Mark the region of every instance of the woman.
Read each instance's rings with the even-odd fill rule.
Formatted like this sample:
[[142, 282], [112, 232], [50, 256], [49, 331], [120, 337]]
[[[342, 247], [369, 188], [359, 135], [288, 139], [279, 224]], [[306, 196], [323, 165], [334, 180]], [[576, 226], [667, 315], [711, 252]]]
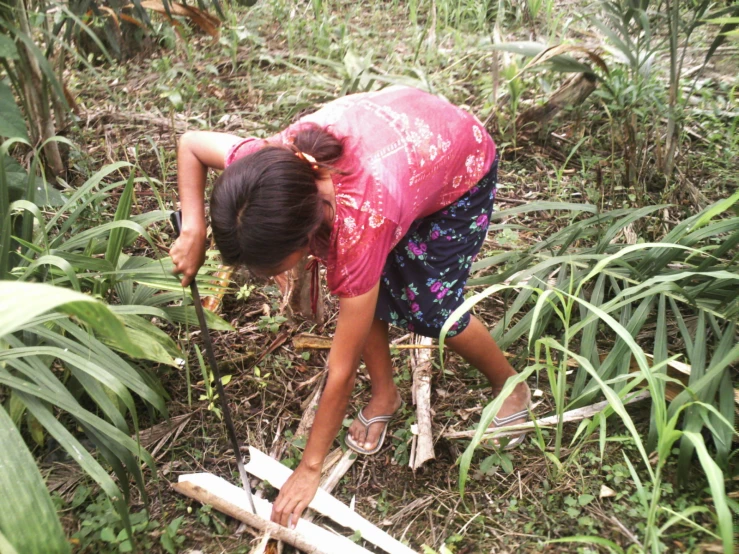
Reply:
[[[477, 118], [439, 98], [407, 87], [390, 87], [379, 92], [351, 95], [330, 103], [266, 141], [208, 132], [189, 132], [181, 138], [178, 155], [178, 181], [183, 217], [182, 233], [170, 251], [177, 273], [183, 274], [182, 285], [188, 284], [204, 261], [206, 227], [203, 198], [207, 168], [225, 169], [214, 186], [210, 206], [213, 234], [224, 261], [269, 276], [292, 269], [308, 252], [326, 263], [328, 286], [339, 298], [339, 314], [330, 355], [327, 381], [301, 462], [276, 499], [271, 519], [283, 525], [294, 525], [317, 491], [322, 464], [345, 416], [361, 355], [371, 379], [372, 397], [347, 432], [346, 445], [360, 453], [373, 454], [381, 449], [389, 421], [402, 402], [394, 382], [388, 343], [388, 323], [436, 338], [447, 317], [463, 302], [463, 289], [473, 260], [484, 241], [494, 201], [497, 170], [496, 146]], [[448, 333], [447, 345], [486, 376], [495, 395], [515, 372], [480, 321], [466, 313]], [[524, 382], [506, 400], [495, 423], [501, 425], [525, 421], [531, 394]]]

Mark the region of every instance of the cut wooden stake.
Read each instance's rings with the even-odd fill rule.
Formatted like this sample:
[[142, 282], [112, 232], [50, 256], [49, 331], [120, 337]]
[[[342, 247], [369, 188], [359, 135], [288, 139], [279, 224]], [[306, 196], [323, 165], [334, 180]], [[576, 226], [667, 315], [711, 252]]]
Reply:
[[[369, 542], [391, 554], [411, 554], [413, 551], [365, 519], [338, 500], [322, 489], [319, 489], [309, 507], [330, 518], [338, 524], [360, 532], [362, 539]], [[246, 468], [247, 472], [269, 482], [273, 486], [280, 489], [292, 473], [290, 469], [255, 448], [250, 447], [250, 461]], [[342, 552], [338, 550], [334, 552]]]
[[[432, 428], [431, 391], [431, 371], [432, 367], [431, 352], [427, 350], [414, 350], [411, 354], [411, 363], [413, 379], [412, 394], [417, 413], [417, 423], [413, 431], [416, 430], [410, 456], [409, 466], [415, 471], [425, 462], [435, 458]], [[416, 344], [433, 346], [431, 337], [416, 337]]]
[[210, 506], [255, 528], [269, 533], [272, 537], [283, 541], [309, 554], [333, 554], [339, 552], [343, 554], [369, 554], [369, 551], [342, 536], [334, 534], [311, 523], [299, 520], [294, 530], [283, 527], [269, 520], [273, 505], [264, 499], [254, 498], [257, 514], [250, 513], [248, 499], [244, 490], [212, 474], [200, 473], [196, 474], [180, 475], [178, 483], [172, 484], [172, 488], [180, 493]]
[[328, 493], [332, 492], [338, 483], [351, 467], [357, 459], [357, 455], [354, 451], [347, 449], [343, 454], [343, 455], [333, 467], [329, 474], [324, 476], [321, 482], [320, 487]]
[[[579, 421], [592, 416], [602, 411], [611, 404], [607, 401], [603, 401], [584, 407], [575, 409], [564, 413], [562, 419], [564, 423]], [[483, 438], [501, 437], [521, 434], [534, 428], [535, 422], [527, 422], [522, 424], [500, 427], [484, 433]], [[468, 430], [466, 431], [453, 431], [445, 433], [442, 436], [449, 439], [469, 439], [476, 435], [476, 430]], [[535, 420], [538, 427], [548, 427], [555, 426], [560, 419], [555, 415]], [[626, 405], [651, 397], [649, 391], [644, 390], [638, 393], [623, 402]]]

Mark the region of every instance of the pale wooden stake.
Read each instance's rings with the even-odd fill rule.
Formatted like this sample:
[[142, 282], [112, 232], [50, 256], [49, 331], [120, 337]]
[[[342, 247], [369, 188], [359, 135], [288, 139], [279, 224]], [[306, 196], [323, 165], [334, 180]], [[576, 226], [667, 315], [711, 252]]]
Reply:
[[357, 455], [354, 451], [347, 449], [331, 471], [331, 472], [323, 477], [320, 486], [324, 490], [329, 493], [332, 492], [338, 483], [351, 467], [357, 459]]
[[337, 535], [306, 521], [299, 520], [294, 530], [281, 526], [269, 520], [273, 505], [264, 499], [254, 498], [257, 514], [251, 513], [247, 496], [244, 490], [212, 474], [200, 473], [196, 474], [180, 475], [178, 483], [173, 483], [172, 488], [178, 492], [202, 503], [212, 506], [219, 511], [243, 522], [254, 528], [267, 532], [274, 538], [281, 540], [309, 554], [371, 554], [367, 550], [340, 535]]
[[[431, 374], [432, 366], [430, 349], [412, 350], [411, 355], [411, 363], [413, 379], [412, 393], [413, 401], [417, 409], [417, 433], [414, 433], [414, 439], [410, 456], [409, 466], [415, 471], [425, 462], [435, 458], [432, 428], [431, 391]], [[416, 344], [424, 346], [432, 346], [433, 340], [427, 337], [416, 337], [414, 340]]]
[[[309, 507], [330, 518], [338, 524], [360, 532], [362, 539], [369, 542], [391, 554], [410, 554], [414, 551], [398, 541], [368, 521], [322, 489], [319, 489]], [[265, 480], [278, 489], [282, 487], [292, 473], [290, 469], [253, 447], [250, 447], [250, 461], [246, 467], [246, 471], [259, 478]]]

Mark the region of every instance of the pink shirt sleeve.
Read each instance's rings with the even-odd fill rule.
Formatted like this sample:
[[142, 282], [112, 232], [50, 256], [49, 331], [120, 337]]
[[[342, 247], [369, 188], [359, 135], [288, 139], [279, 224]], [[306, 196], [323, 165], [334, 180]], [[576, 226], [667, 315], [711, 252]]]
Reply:
[[224, 162], [224, 168], [229, 166], [235, 161], [243, 157], [256, 151], [267, 143], [263, 140], [252, 137], [248, 137], [232, 146], [227, 153]]

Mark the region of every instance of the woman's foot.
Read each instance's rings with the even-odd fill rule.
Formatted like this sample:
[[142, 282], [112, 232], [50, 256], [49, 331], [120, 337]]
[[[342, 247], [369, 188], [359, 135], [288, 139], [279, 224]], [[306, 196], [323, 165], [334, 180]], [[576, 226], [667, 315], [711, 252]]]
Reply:
[[[348, 434], [355, 444], [368, 451], [374, 450], [377, 446], [388, 423], [381, 421], [373, 423], [367, 427], [356, 417], [348, 431]], [[403, 402], [396, 388], [385, 394], [374, 393], [368, 404], [361, 411], [361, 413], [367, 421], [378, 416], [389, 416], [395, 413]]]
[[[512, 393], [506, 398], [496, 417], [501, 421], [517, 413], [524, 411], [529, 407], [531, 400], [531, 393], [527, 383], [519, 383]], [[516, 425], [525, 422], [528, 418], [527, 414], [506, 424], [509, 425]], [[502, 390], [494, 390], [493, 393], [496, 398]]]
[[[514, 390], [505, 400], [489, 429], [490, 430], [500, 427], [517, 425], [525, 422], [529, 420], [528, 408], [530, 407], [531, 397], [530, 389], [526, 383], [519, 383]], [[526, 433], [510, 437], [504, 449], [511, 448], [523, 442]], [[501, 442], [497, 439], [492, 440], [498, 448]], [[494, 391], [496, 397], [501, 391]]]

